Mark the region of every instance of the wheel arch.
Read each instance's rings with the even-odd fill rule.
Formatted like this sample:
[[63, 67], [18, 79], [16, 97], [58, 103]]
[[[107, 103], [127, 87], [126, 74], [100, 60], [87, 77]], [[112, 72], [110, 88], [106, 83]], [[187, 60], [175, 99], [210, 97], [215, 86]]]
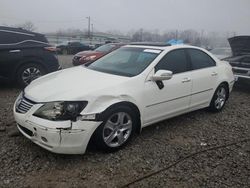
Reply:
[[134, 103], [127, 101], [120, 101], [122, 102], [118, 102], [113, 104], [108, 107], [102, 112], [99, 114], [99, 118], [102, 119], [109, 110], [115, 108], [119, 106], [126, 106], [132, 109], [134, 113], [136, 113], [137, 120], [135, 121], [137, 121], [136, 128], [135, 132], [139, 134], [141, 131], [141, 114], [139, 108]]
[[33, 57], [35, 58], [22, 59], [15, 68], [13, 72], [11, 77], [13, 81], [14, 79], [15, 81], [16, 77], [18, 71], [21, 67], [26, 65], [27, 64], [36, 63], [43, 68], [44, 68], [45, 71], [48, 72], [48, 70], [46, 66], [43, 65], [45, 64], [43, 64], [41, 59], [37, 58]]

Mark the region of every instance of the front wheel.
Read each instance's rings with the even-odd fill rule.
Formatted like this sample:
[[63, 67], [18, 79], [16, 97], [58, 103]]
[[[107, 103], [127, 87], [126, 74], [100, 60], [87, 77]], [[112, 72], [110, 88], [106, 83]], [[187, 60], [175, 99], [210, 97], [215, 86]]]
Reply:
[[134, 112], [133, 114], [133, 110], [128, 107], [124, 106], [120, 106], [122, 107], [117, 107], [110, 110], [106, 113], [105, 114], [104, 120], [102, 124], [98, 127], [94, 134], [94, 136], [95, 144], [101, 149], [108, 152], [113, 151], [115, 151], [121, 148], [126, 145], [131, 138], [135, 131], [136, 121], [136, 117]]
[[218, 112], [222, 110], [225, 105], [226, 102], [228, 97], [228, 89], [226, 85], [224, 84], [220, 84], [216, 90], [210, 104], [209, 109], [214, 112]]

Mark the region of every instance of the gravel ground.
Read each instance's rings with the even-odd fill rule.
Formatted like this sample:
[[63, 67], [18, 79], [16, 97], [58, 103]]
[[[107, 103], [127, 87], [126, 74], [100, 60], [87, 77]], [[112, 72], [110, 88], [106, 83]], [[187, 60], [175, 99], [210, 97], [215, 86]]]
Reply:
[[[149, 174], [164, 168], [170, 167], [162, 171], [132, 184], [128, 187], [250, 187], [250, 141], [239, 142], [239, 141], [250, 138], [250, 83], [245, 83], [236, 85], [224, 110], [220, 113], [216, 114], [201, 110], [190, 113], [168, 120], [153, 125], [144, 129], [140, 135], [132, 140], [124, 149], [114, 153], [103, 153], [96, 151], [94, 147], [90, 148], [85, 155], [60, 155], [51, 153], [37, 146], [16, 131], [15, 124], [12, 113], [12, 109], [13, 103], [19, 92], [19, 89], [11, 88], [11, 86], [0, 86], [0, 187], [96, 187], [122, 187], [135, 180]], [[238, 142], [232, 145], [211, 150], [183, 159], [193, 153], [217, 146], [223, 145], [233, 142]], [[72, 56], [60, 56], [59, 58], [64, 68], [70, 66]]]

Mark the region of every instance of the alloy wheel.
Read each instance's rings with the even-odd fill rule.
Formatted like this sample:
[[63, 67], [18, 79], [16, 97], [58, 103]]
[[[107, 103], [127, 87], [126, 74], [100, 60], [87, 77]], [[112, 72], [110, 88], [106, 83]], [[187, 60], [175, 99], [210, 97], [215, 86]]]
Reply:
[[24, 83], [27, 85], [32, 81], [41, 76], [42, 76], [42, 74], [40, 70], [38, 68], [34, 67], [30, 67], [26, 69], [25, 69], [22, 74], [21, 76]]
[[217, 97], [215, 101], [215, 106], [218, 110], [222, 108], [224, 106], [226, 99], [226, 89], [224, 87], [220, 87], [217, 92], [217, 94], [216, 92]]
[[106, 121], [106, 122], [103, 129], [103, 139], [107, 146], [112, 147], [118, 147], [125, 143], [127, 141], [131, 134], [132, 130], [132, 119], [128, 113], [123, 112], [119, 112], [114, 114]]

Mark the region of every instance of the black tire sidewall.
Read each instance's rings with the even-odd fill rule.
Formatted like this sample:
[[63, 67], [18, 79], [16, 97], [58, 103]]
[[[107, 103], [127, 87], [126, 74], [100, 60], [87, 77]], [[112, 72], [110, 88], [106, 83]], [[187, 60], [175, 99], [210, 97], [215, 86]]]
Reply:
[[27, 85], [23, 82], [22, 75], [25, 69], [26, 70], [27, 68], [34, 67], [40, 70], [41, 74], [42, 75], [46, 74], [46, 72], [44, 68], [39, 64], [35, 63], [27, 63], [18, 68], [17, 72], [16, 77], [17, 84], [21, 87], [26, 87]]
[[[103, 151], [106, 152], [111, 152], [116, 151], [124, 147], [131, 139], [135, 133], [135, 132], [137, 121], [136, 113], [129, 107], [127, 106], [119, 106], [107, 110], [104, 112], [103, 113], [103, 122], [96, 130], [94, 134], [94, 141], [97, 147]], [[129, 137], [121, 146], [115, 147], [110, 147], [104, 142], [103, 137], [103, 130], [104, 126], [107, 121], [113, 114], [117, 113], [120, 112], [125, 112], [129, 114], [132, 120], [132, 129], [131, 133]]]

